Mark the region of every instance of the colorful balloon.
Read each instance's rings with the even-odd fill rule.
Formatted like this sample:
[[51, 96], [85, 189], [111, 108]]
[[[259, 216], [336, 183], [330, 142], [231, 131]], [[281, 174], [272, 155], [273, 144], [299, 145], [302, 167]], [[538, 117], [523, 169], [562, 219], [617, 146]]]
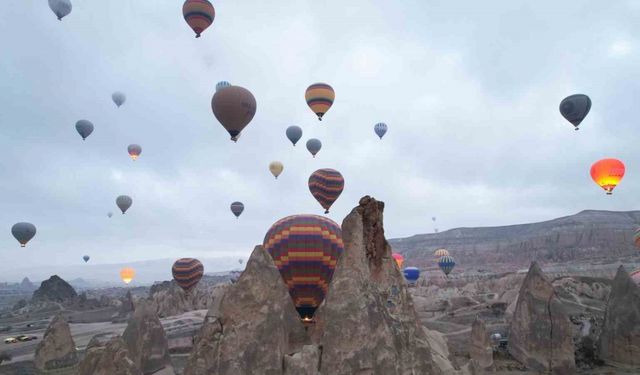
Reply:
[[451, 271], [452, 271], [456, 264], [454, 258], [450, 256], [444, 256], [439, 259], [438, 264], [439, 268], [448, 276]]
[[72, 5], [70, 0], [48, 0], [49, 7], [57, 17], [60, 22], [65, 16], [71, 13], [72, 9]]
[[129, 284], [134, 278], [136, 273], [134, 269], [129, 267], [126, 267], [121, 269], [120, 273], [120, 277], [122, 281], [126, 284]]
[[448, 256], [450, 255], [449, 251], [443, 248], [442, 248], [435, 251], [434, 256], [439, 259], [440, 258], [444, 256]]
[[75, 126], [77, 131], [81, 136], [84, 141], [93, 131], [94, 129], [94, 126], [90, 121], [86, 120], [81, 120], [77, 121]]
[[231, 85], [229, 82], [225, 81], [221, 81], [217, 83], [215, 87], [216, 92], [217, 92], [224, 88], [232, 86]]
[[297, 142], [301, 139], [303, 133], [301, 128], [298, 126], [289, 126], [286, 130], [286, 135], [287, 137], [292, 143], [295, 146]]
[[36, 227], [32, 223], [24, 222], [20, 222], [13, 225], [11, 229], [12, 234], [16, 240], [20, 243], [21, 247], [25, 247], [27, 243], [35, 236], [36, 232]]
[[238, 136], [243, 129], [250, 123], [254, 116], [256, 111], [256, 102], [255, 98], [251, 92], [244, 88], [239, 86], [231, 86], [221, 90], [217, 91], [212, 98], [211, 104], [214, 115], [221, 124], [229, 133], [232, 138]]
[[388, 129], [388, 126], [384, 123], [381, 122], [374, 125], [374, 132], [378, 135], [381, 140], [386, 133]]
[[208, 28], [213, 23], [215, 16], [215, 10], [212, 4], [207, 0], [186, 0], [183, 5], [183, 15], [186, 22], [193, 30], [196, 34], [196, 38], [200, 37], [202, 32]]
[[321, 150], [322, 144], [320, 140], [314, 138], [307, 140], [306, 146], [308, 150], [313, 156], [315, 159], [315, 155]]
[[619, 160], [611, 158], [607, 158], [598, 161], [592, 165], [590, 172], [592, 178], [596, 184], [597, 184], [605, 190], [607, 195], [611, 195], [613, 190], [621, 181], [625, 173], [625, 165]]
[[138, 158], [142, 151], [141, 146], [137, 144], [130, 144], [127, 149], [130, 157], [135, 161]]
[[85, 255], [84, 254], [83, 259], [85, 262], [85, 263], [89, 261], [90, 257], [91, 256]]
[[290, 295], [301, 318], [306, 322], [310, 321], [316, 309], [324, 299], [338, 260], [342, 254], [344, 248], [341, 229], [338, 224], [327, 218], [315, 215], [296, 215], [286, 217], [276, 222], [269, 230], [265, 236], [263, 244], [265, 250], [270, 254], [284, 281], [289, 290]]
[[317, 170], [310, 175], [308, 182], [308, 186], [311, 193], [314, 197], [321, 205], [325, 209], [325, 213], [329, 213], [329, 209], [341, 194], [344, 188], [344, 179], [340, 172], [333, 169], [326, 168]]
[[116, 202], [117, 206], [119, 207], [123, 214], [131, 207], [132, 203], [132, 198], [126, 195], [122, 195], [117, 197]]
[[640, 268], [638, 268], [631, 272], [629, 275], [634, 282], [638, 285], [640, 286]]
[[241, 202], [236, 201], [231, 204], [230, 208], [232, 212], [238, 219], [244, 210], [244, 204]]
[[188, 292], [198, 284], [202, 277], [204, 272], [204, 268], [201, 262], [194, 258], [180, 258], [172, 265], [172, 274], [175, 281], [185, 292]]
[[560, 112], [565, 119], [574, 125], [575, 130], [579, 130], [578, 126], [582, 122], [589, 112], [592, 104], [590, 99], [588, 96], [581, 94], [575, 94], [577, 95], [572, 95], [562, 100], [559, 107]]
[[305, 96], [307, 104], [318, 117], [319, 120], [321, 121], [325, 113], [329, 110], [333, 103], [335, 98], [335, 93], [333, 89], [330, 85], [323, 83], [316, 83], [309, 86], [306, 91]]
[[401, 254], [397, 253], [392, 253], [392, 256], [396, 262], [399, 268], [401, 269], [404, 262], [404, 258]]
[[278, 161], [274, 161], [269, 164], [269, 169], [270, 171], [274, 176], [277, 179], [280, 174], [282, 173], [283, 169], [284, 168], [282, 163]]
[[420, 274], [420, 270], [418, 268], [414, 267], [408, 267], [404, 268], [403, 273], [405, 278], [409, 283], [410, 284], [415, 284], [419, 278]]
[[126, 96], [124, 93], [117, 91], [112, 94], [112, 99], [118, 108], [122, 105], [123, 105], [126, 100]]

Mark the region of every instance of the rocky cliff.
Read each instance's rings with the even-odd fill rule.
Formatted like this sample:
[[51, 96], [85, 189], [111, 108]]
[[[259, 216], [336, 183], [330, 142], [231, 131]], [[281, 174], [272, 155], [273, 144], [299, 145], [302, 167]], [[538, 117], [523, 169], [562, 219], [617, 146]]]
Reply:
[[52, 301], [53, 302], [64, 302], [72, 300], [77, 297], [77, 293], [73, 287], [57, 275], [53, 275], [47, 280], [43, 281], [38, 289], [34, 291], [32, 298], [32, 302]]

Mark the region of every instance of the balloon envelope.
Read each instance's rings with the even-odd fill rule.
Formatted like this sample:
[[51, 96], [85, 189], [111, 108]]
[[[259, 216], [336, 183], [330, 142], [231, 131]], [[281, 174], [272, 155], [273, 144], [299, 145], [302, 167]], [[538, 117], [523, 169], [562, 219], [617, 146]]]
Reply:
[[418, 268], [414, 267], [406, 267], [403, 271], [405, 279], [410, 283], [414, 283], [418, 280], [420, 275], [420, 271]]
[[280, 174], [282, 173], [283, 169], [284, 168], [282, 163], [278, 161], [274, 161], [269, 164], [269, 169], [270, 171], [274, 176], [277, 179]]
[[119, 207], [123, 214], [131, 207], [132, 203], [132, 198], [126, 195], [122, 195], [118, 197], [117, 196], [116, 203], [118, 207]]
[[289, 290], [290, 295], [299, 314], [303, 320], [310, 320], [316, 309], [324, 299], [335, 269], [336, 264], [343, 251], [342, 231], [338, 224], [327, 218], [315, 215], [295, 215], [286, 217], [273, 224], [265, 236], [263, 244], [265, 250], [270, 254], [284, 281]]
[[381, 140], [384, 135], [385, 135], [388, 129], [388, 126], [384, 123], [378, 123], [374, 125], [374, 132], [378, 135]]
[[200, 37], [202, 32], [208, 28], [213, 23], [215, 16], [215, 10], [212, 4], [207, 0], [186, 0], [183, 5], [183, 16], [188, 25], [189, 25], [196, 34], [196, 38]]
[[224, 88], [232, 86], [231, 85], [229, 82], [225, 81], [221, 81], [217, 83], [215, 87], [216, 92], [219, 91]]
[[449, 256], [450, 254], [447, 249], [442, 248], [440, 249], [439, 249], [434, 252], [434, 256], [437, 258], [440, 258], [444, 256]]
[[126, 284], [129, 284], [134, 278], [136, 273], [134, 269], [129, 267], [126, 267], [120, 270], [120, 277], [122, 281]]
[[640, 286], [640, 268], [638, 268], [631, 272], [629, 275], [634, 282], [638, 285]]
[[215, 93], [212, 98], [211, 104], [214, 115], [221, 124], [228, 132], [232, 138], [238, 136], [241, 131], [250, 123], [254, 116], [256, 111], [256, 102], [255, 98], [251, 92], [244, 88], [239, 86], [231, 86]]
[[301, 139], [303, 133], [301, 128], [298, 126], [293, 125], [295, 126], [289, 126], [286, 130], [286, 135], [287, 137], [292, 143], [295, 146], [297, 142]]
[[306, 146], [308, 150], [313, 156], [314, 157], [320, 150], [322, 146], [322, 144], [320, 140], [314, 138], [307, 140]]
[[244, 210], [244, 204], [241, 202], [236, 201], [231, 204], [230, 208], [233, 214], [237, 217], [239, 217], [242, 213]]
[[85, 255], [84, 254], [83, 259], [86, 263], [87, 262], [89, 261], [90, 257], [91, 256]]
[[202, 263], [198, 260], [194, 258], [180, 258], [172, 265], [172, 274], [175, 281], [184, 291], [188, 291], [195, 287], [202, 278], [204, 270]]
[[578, 127], [590, 111], [591, 105], [592, 104], [590, 99], [588, 96], [581, 94], [575, 94], [577, 95], [572, 95], [562, 100], [559, 107], [561, 113], [564, 118], [575, 126], [575, 129], [578, 130]]
[[438, 264], [439, 268], [447, 275], [452, 271], [456, 264], [454, 259], [450, 256], [444, 256], [439, 259]]
[[75, 126], [77, 131], [81, 136], [84, 141], [93, 131], [94, 129], [94, 126], [90, 121], [86, 120], [81, 120], [77, 121]]
[[404, 258], [401, 254], [397, 253], [392, 253], [392, 256], [396, 262], [399, 268], [401, 269], [404, 262]]
[[32, 223], [24, 222], [20, 222], [13, 225], [11, 229], [12, 234], [17, 241], [21, 244], [21, 247], [25, 247], [27, 242], [28, 242], [35, 236], [36, 232], [36, 227]]
[[70, 0], [47, 0], [50, 8], [60, 21], [66, 16], [71, 13], [72, 9], [72, 5]]
[[308, 182], [308, 186], [311, 193], [325, 210], [325, 213], [329, 213], [329, 209], [341, 194], [344, 188], [344, 179], [340, 172], [333, 169], [326, 168], [317, 170], [310, 175]]
[[119, 107], [126, 101], [126, 96], [124, 93], [120, 92], [117, 91], [112, 94], [112, 99], [115, 104]]
[[321, 122], [324, 115], [331, 107], [335, 99], [335, 93], [332, 87], [325, 83], [315, 83], [308, 87], [305, 93], [305, 97], [307, 104], [316, 115]]
[[112, 212], [108, 212], [107, 216], [110, 218], [114, 215], [113, 214]]
[[127, 149], [128, 152], [130, 157], [135, 161], [140, 155], [142, 151], [142, 149], [140, 145], [136, 144], [130, 144]]
[[625, 173], [625, 165], [619, 160], [611, 158], [607, 158], [598, 161], [592, 165], [590, 172], [592, 178], [596, 184], [597, 184], [605, 190], [607, 195], [611, 195], [613, 190], [619, 183], [622, 179]]

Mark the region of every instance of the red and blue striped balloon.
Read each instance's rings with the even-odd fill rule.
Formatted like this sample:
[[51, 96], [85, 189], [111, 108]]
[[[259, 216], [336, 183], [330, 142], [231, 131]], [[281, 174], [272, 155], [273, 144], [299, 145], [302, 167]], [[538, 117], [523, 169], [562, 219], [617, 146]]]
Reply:
[[202, 32], [208, 28], [213, 23], [215, 16], [215, 10], [212, 4], [207, 0], [186, 0], [183, 5], [183, 15], [186, 22], [193, 30], [196, 34], [196, 38], [200, 37]]
[[340, 172], [333, 169], [326, 168], [324, 169], [320, 169], [316, 171], [309, 177], [308, 184], [310, 192], [321, 205], [325, 209], [325, 213], [329, 213], [329, 209], [341, 194], [344, 188], [344, 179]]
[[202, 278], [204, 271], [202, 263], [198, 260], [194, 258], [180, 258], [173, 264], [172, 271], [173, 277], [176, 282], [183, 290], [188, 291], [195, 287]]

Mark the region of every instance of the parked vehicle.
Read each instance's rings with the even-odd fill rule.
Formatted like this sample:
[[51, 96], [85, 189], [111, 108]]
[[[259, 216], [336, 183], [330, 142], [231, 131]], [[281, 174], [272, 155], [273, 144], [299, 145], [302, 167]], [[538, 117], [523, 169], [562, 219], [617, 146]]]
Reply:
[[21, 336], [17, 336], [16, 339], [21, 342], [31, 341], [33, 340], [37, 340], [37, 336], [19, 335]]
[[7, 344], [17, 343], [18, 341], [17, 339], [13, 337], [9, 337], [4, 340], [4, 343]]

